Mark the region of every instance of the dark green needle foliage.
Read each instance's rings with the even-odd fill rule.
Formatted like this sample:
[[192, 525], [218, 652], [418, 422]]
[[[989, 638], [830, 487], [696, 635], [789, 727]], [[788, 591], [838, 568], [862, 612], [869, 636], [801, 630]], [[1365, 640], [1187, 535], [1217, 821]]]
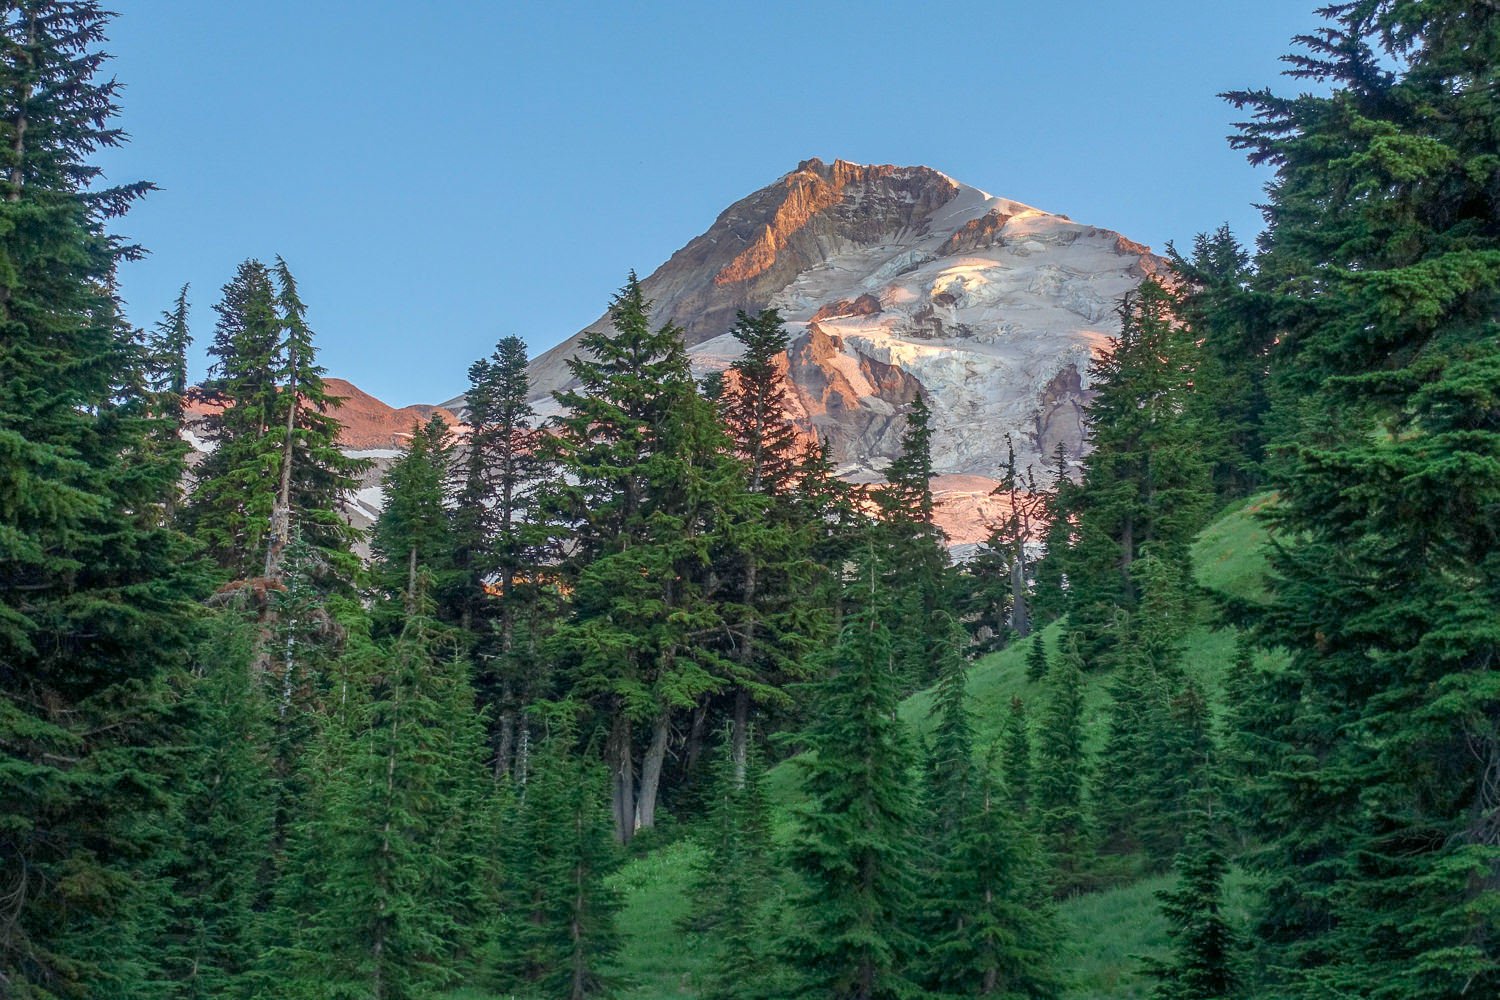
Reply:
[[1152, 1000], [1230, 1000], [1244, 995], [1242, 987], [1243, 943], [1224, 909], [1224, 882], [1228, 864], [1210, 815], [1199, 811], [1192, 819], [1184, 848], [1176, 860], [1177, 883], [1173, 888], [1156, 893], [1162, 913], [1166, 917], [1171, 948], [1168, 959], [1148, 962], [1146, 971], [1156, 982], [1151, 994]]
[[1500, 156], [1500, 11], [1488, 3], [1372, 1], [1334, 5], [1288, 59], [1295, 77], [1320, 84], [1318, 92], [1289, 98], [1264, 90], [1227, 95], [1250, 114], [1234, 143], [1274, 171], [1253, 289], [1270, 297], [1279, 340], [1271, 372], [1273, 452], [1266, 465], [1275, 490], [1276, 579], [1270, 608], [1255, 616], [1262, 645], [1290, 650], [1291, 662], [1260, 683], [1257, 759], [1270, 762], [1246, 814], [1265, 849], [1255, 859], [1268, 888], [1259, 923], [1267, 990], [1282, 996], [1354, 995], [1407, 1000], [1500, 995], [1500, 797], [1494, 777], [1500, 767], [1500, 519]]
[[765, 776], [754, 734], [747, 734], [745, 757], [741, 762], [731, 731], [725, 731], [711, 776], [707, 810], [701, 829], [704, 849], [701, 862], [696, 866], [692, 891], [693, 907], [684, 930], [700, 936], [713, 951], [699, 991], [704, 1000], [751, 1000], [773, 996], [779, 967], [770, 953], [777, 887], [772, 862], [770, 811], [764, 783]]
[[860, 611], [848, 619], [828, 662], [829, 677], [808, 687], [817, 712], [804, 737], [810, 752], [798, 760], [808, 798], [796, 811], [796, 829], [789, 852], [791, 867], [804, 879], [789, 916], [785, 956], [799, 980], [793, 995], [841, 1000], [881, 1000], [919, 995], [912, 977], [918, 942], [914, 933], [917, 813], [911, 782], [915, 762], [909, 734], [896, 716], [899, 686], [891, 637], [870, 594], [864, 594]]
[[0, 10], [0, 536], [0, 911], [0, 992], [20, 999], [150, 995], [158, 983], [153, 931], [164, 922], [157, 872], [170, 841], [172, 749], [183, 737], [169, 715], [187, 667], [206, 581], [185, 539], [161, 526], [182, 474], [179, 450], [159, 447], [168, 433], [147, 385], [147, 358], [113, 298], [116, 264], [136, 251], [107, 232], [149, 184], [106, 186], [91, 158], [124, 139], [113, 123], [121, 87], [108, 77], [101, 45], [109, 16], [95, 3], [32, 0]]
[[506, 887], [499, 937], [492, 948], [500, 987], [520, 993], [577, 1000], [614, 995], [619, 985], [614, 967], [620, 944], [616, 921], [621, 902], [617, 892], [605, 883], [607, 876], [617, 868], [621, 857], [613, 838], [604, 771], [596, 762], [574, 750], [571, 723], [554, 717], [554, 730], [531, 757], [532, 769], [517, 792], [514, 826], [508, 833], [504, 878]]
[[484, 773], [481, 732], [473, 715], [467, 664], [450, 656], [452, 642], [426, 613], [419, 590], [401, 634], [383, 651], [372, 674], [353, 683], [349, 707], [330, 720], [309, 753], [309, 773], [317, 775], [306, 820], [295, 829], [279, 918], [284, 939], [271, 949], [263, 996], [424, 998], [456, 980], [472, 904], [469, 888], [482, 877], [473, 867], [473, 835], [453, 829], [454, 814], [464, 812], [468, 823], [484, 825], [485, 815], [473, 812], [475, 790]]
[[1077, 639], [1070, 638], [1046, 677], [1036, 728], [1035, 759], [1032, 785], [1034, 822], [1053, 863], [1052, 888], [1058, 896], [1068, 895], [1088, 885], [1087, 873], [1092, 855], [1089, 829], [1083, 798], [1090, 767], [1083, 745], [1083, 717], [1084, 677]]

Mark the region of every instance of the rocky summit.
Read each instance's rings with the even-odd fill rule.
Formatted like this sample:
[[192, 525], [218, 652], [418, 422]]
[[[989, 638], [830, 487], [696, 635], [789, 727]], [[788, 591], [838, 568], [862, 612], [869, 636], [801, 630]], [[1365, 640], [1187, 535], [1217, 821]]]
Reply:
[[[1060, 443], [1076, 458], [1085, 446], [1082, 408], [1088, 397], [1087, 370], [1090, 355], [1120, 328], [1116, 307], [1123, 294], [1165, 265], [1150, 249], [1117, 233], [986, 193], [930, 168], [807, 160], [770, 185], [740, 200], [642, 282], [658, 322], [682, 326], [698, 372], [722, 369], [736, 357], [738, 344], [727, 334], [738, 310], [779, 309], [793, 338], [786, 361], [792, 392], [792, 417], [805, 431], [826, 437], [845, 476], [872, 480], [897, 452], [907, 403], [920, 391], [934, 413], [936, 488], [957, 508], [970, 509], [1005, 460], [1009, 435], [1021, 465], [1042, 465]], [[565, 361], [576, 352], [580, 333], [535, 359], [532, 369], [538, 411], [548, 412], [550, 393], [569, 382]], [[947, 519], [955, 541], [971, 540], [977, 527], [955, 509]], [[607, 326], [607, 314], [585, 330]]]

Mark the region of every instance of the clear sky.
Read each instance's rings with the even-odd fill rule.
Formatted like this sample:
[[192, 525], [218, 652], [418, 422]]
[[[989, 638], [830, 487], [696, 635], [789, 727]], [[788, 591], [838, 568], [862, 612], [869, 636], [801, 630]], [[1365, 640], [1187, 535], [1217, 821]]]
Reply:
[[148, 260], [124, 266], [121, 282], [133, 322], [148, 325], [190, 281], [199, 375], [219, 290], [242, 258], [284, 255], [297, 275], [327, 370], [396, 405], [444, 400], [463, 389], [467, 364], [513, 333], [540, 352], [597, 318], [631, 267], [646, 275], [732, 203], [811, 157], [932, 166], [967, 184], [1129, 235], [1158, 249], [1227, 221], [1248, 240], [1261, 226], [1254, 204], [1266, 179], [1224, 142], [1237, 115], [1214, 94], [1236, 87], [1298, 88], [1278, 76], [1290, 37], [1315, 25], [1314, 0], [883, 2], [492, 2], [361, 0], [120, 0], [110, 42], [132, 144], [104, 159], [111, 180], [149, 179], [161, 186], [118, 227], [151, 250]]

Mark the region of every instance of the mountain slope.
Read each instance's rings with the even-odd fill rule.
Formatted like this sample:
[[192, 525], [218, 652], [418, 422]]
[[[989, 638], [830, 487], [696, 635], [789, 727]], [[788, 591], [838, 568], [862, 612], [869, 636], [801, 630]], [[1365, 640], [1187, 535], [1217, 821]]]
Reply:
[[[934, 458], [938, 473], [993, 477], [1006, 456], [1006, 435], [1013, 437], [1021, 464], [1042, 464], [1059, 443], [1075, 457], [1083, 450], [1082, 405], [1087, 397], [1086, 370], [1091, 351], [1119, 329], [1114, 309], [1121, 295], [1163, 265], [1148, 249], [1115, 233], [988, 194], [926, 167], [869, 166], [809, 159], [779, 180], [728, 207], [705, 233], [688, 243], [641, 283], [654, 304], [654, 320], [682, 326], [699, 374], [725, 367], [738, 353], [728, 333], [736, 311], [778, 307], [794, 337], [786, 361], [792, 389], [792, 415], [803, 429], [828, 438], [844, 474], [873, 479], [898, 448], [905, 405], [920, 391], [934, 411]], [[568, 384], [565, 362], [576, 350], [581, 333], [535, 359], [531, 370], [539, 411], [548, 409], [551, 391]], [[588, 331], [608, 324], [604, 315]]]

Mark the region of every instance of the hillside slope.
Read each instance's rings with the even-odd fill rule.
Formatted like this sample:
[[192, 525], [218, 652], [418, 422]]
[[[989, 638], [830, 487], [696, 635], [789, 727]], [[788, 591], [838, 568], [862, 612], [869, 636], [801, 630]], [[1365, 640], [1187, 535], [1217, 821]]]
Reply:
[[[633, 987], [624, 995], [634, 1000], [689, 1000], [697, 995], [692, 984], [706, 957], [704, 944], [678, 931], [674, 923], [688, 910], [692, 866], [700, 851], [690, 838], [668, 843], [628, 862], [614, 878], [627, 900], [621, 923], [625, 941], [622, 968]], [[1065, 963], [1073, 982], [1070, 1000], [1132, 1000], [1146, 996], [1150, 986], [1139, 973], [1140, 957], [1161, 951], [1166, 945], [1165, 928], [1152, 893], [1171, 884], [1171, 877], [1155, 877], [1065, 901], [1060, 908], [1069, 934]], [[1265, 587], [1265, 529], [1256, 516], [1271, 500], [1263, 495], [1229, 509], [1202, 532], [1193, 550], [1198, 583], [1208, 591], [1252, 600], [1262, 595]], [[1025, 646], [1015, 646], [975, 661], [969, 676], [978, 746], [999, 737], [1012, 696], [1031, 704], [1039, 694], [1039, 686], [1025, 679]], [[1234, 653], [1233, 634], [1213, 627], [1211, 610], [1204, 606], [1186, 641], [1185, 662], [1190, 672], [1215, 694]], [[779, 836], [789, 832], [787, 808], [798, 796], [796, 767], [783, 762], [768, 777]], [[1089, 740], [1096, 748], [1102, 740], [1109, 673], [1087, 677], [1085, 723]], [[911, 695], [900, 707], [902, 717], [920, 730], [928, 725], [931, 691]], [[1244, 917], [1243, 880], [1236, 875], [1229, 885], [1230, 915]], [[472, 991], [455, 994], [455, 1000], [493, 1000], [488, 994]], [[1055, 647], [1059, 627], [1055, 624], [1045, 632], [1050, 649]]]

